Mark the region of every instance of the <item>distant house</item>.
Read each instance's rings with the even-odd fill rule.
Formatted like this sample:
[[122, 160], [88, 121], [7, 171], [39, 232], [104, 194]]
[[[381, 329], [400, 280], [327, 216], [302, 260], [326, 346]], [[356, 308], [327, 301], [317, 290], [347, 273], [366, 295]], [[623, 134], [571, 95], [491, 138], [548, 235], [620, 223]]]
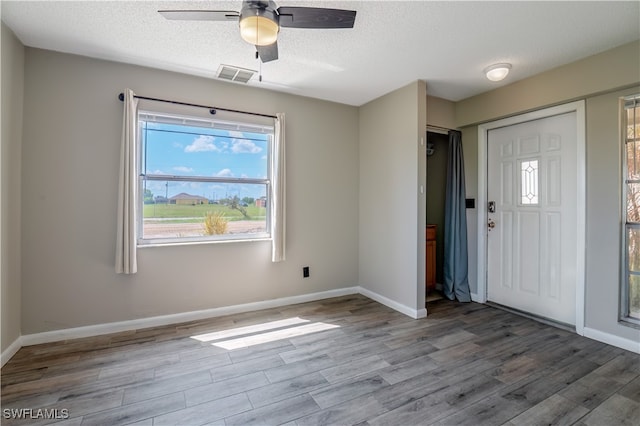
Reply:
[[256, 198], [255, 203], [256, 207], [261, 207], [266, 208], [267, 201], [266, 197], [261, 197], [257, 199]]
[[201, 196], [184, 193], [180, 193], [176, 195], [169, 198], [169, 204], [192, 205], [210, 204], [207, 198]]

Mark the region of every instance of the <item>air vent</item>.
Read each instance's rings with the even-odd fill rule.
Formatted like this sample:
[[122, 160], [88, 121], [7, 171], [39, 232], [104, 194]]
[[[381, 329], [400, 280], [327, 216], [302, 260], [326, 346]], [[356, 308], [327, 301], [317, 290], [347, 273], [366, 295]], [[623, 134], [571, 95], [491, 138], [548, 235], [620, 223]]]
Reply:
[[221, 79], [243, 83], [247, 83], [257, 71], [253, 70], [222, 64], [219, 68], [217, 73], [217, 77]]

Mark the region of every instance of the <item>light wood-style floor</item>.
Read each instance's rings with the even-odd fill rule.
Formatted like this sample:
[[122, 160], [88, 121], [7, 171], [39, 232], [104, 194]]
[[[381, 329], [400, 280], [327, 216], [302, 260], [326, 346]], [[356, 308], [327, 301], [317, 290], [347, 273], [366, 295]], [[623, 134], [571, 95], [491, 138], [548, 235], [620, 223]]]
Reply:
[[[473, 303], [463, 304], [442, 300], [430, 304], [427, 319], [413, 320], [364, 297], [356, 295], [203, 321], [22, 348], [1, 370], [3, 418], [11, 408], [44, 409], [68, 410], [69, 417], [59, 425], [168, 425], [173, 424], [196, 425], [280, 425], [395, 425], [536, 425], [559, 424], [596, 425], [637, 425], [640, 418], [640, 356], [488, 306]], [[38, 419], [20, 420], [2, 418], [2, 424], [48, 424], [51, 420]]]

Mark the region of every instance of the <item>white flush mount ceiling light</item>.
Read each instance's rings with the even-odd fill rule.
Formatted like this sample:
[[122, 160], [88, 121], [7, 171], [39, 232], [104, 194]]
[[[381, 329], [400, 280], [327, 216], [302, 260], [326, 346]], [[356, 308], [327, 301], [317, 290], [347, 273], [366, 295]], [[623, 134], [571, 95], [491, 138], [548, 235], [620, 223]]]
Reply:
[[487, 79], [495, 82], [503, 80], [508, 74], [512, 66], [508, 63], [498, 63], [500, 64], [495, 64], [483, 69]]

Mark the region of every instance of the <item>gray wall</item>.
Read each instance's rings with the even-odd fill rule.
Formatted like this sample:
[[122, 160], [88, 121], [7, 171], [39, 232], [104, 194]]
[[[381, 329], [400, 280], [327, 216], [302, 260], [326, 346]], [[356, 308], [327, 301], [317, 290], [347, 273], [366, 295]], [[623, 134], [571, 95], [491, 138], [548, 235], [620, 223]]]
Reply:
[[360, 107], [360, 154], [359, 277], [361, 286], [411, 309], [424, 309], [424, 230], [426, 218], [425, 197], [418, 188], [426, 182], [426, 158], [424, 146], [419, 145], [420, 138], [425, 138], [426, 116], [426, 85], [422, 82], [415, 82], [370, 102]]
[[621, 182], [621, 147], [619, 127], [620, 121], [619, 114], [620, 98], [626, 96], [640, 93], [640, 85], [634, 88], [617, 91], [587, 98], [586, 106], [587, 116], [587, 145], [586, 149], [587, 165], [587, 223], [586, 240], [587, 244], [586, 273], [587, 286], [585, 326], [610, 333], [638, 340], [640, 335], [637, 329], [633, 331], [617, 323], [621, 256], [625, 253], [621, 252], [621, 219], [622, 215]]
[[455, 121], [455, 113], [456, 103], [448, 100], [432, 96], [427, 96], [427, 109], [428, 113], [426, 119], [428, 125], [432, 126], [441, 127], [447, 129], [455, 129], [456, 126]]
[[[213, 308], [348, 287], [358, 285], [358, 108], [185, 75], [42, 50], [26, 48], [24, 113], [28, 120], [24, 127], [22, 169], [22, 334]], [[142, 95], [269, 113], [286, 112], [287, 158], [287, 261], [272, 264], [269, 242], [240, 242], [185, 246], [147, 247], [138, 250], [138, 273], [129, 277], [114, 273], [116, 191], [123, 104], [116, 97], [127, 86]], [[311, 277], [303, 280], [301, 268], [311, 266]]]
[[1, 226], [0, 230], [1, 250], [0, 276], [1, 280], [1, 332], [0, 352], [4, 352], [21, 334], [21, 278], [20, 269], [21, 177], [21, 148], [23, 117], [24, 57], [24, 48], [11, 31], [2, 22], [1, 27], [1, 147], [0, 155], [1, 185]]
[[465, 171], [465, 184], [466, 198], [470, 198], [475, 199], [475, 208], [471, 209], [466, 209], [467, 215], [468, 268], [468, 276], [471, 293], [477, 293], [477, 248], [478, 238], [477, 213], [479, 208], [478, 201], [478, 141], [477, 127], [476, 126], [461, 129]]
[[[621, 216], [621, 191], [619, 97], [640, 92], [640, 42], [633, 42], [484, 94], [456, 103], [456, 124], [463, 128], [463, 144], [465, 156], [465, 168], [468, 197], [477, 196], [478, 129], [475, 124], [580, 99], [586, 99], [586, 177], [587, 181], [586, 244], [586, 288], [585, 327], [635, 341], [640, 337], [638, 330], [618, 323], [618, 309], [620, 274]], [[469, 255], [470, 271], [475, 271], [478, 265], [476, 230], [477, 216], [475, 211], [469, 217]], [[477, 278], [470, 276], [472, 291], [477, 292]]]
[[[360, 285], [415, 310], [423, 307], [425, 198], [418, 189], [426, 182], [425, 148], [418, 146], [426, 125], [427, 109], [425, 84], [418, 81], [358, 108], [167, 72], [24, 47], [2, 26], [2, 350], [22, 334], [210, 308]], [[144, 248], [139, 251], [139, 273], [131, 277], [114, 274], [115, 206], [122, 104], [115, 97], [127, 86], [142, 94], [272, 113], [280, 111], [287, 113], [287, 262], [271, 264], [269, 243], [263, 242]], [[576, 99], [587, 99], [587, 326], [633, 340], [638, 333], [617, 323], [619, 216], [619, 142], [617, 114], [611, 111], [620, 95], [638, 92], [640, 43], [635, 42], [455, 104], [456, 124], [440, 126], [463, 128], [463, 135], [468, 197], [477, 197], [477, 124]], [[468, 210], [471, 286], [476, 289], [476, 212]], [[301, 279], [301, 266], [311, 265], [311, 279]], [[22, 101], [26, 126], [22, 126]]]

